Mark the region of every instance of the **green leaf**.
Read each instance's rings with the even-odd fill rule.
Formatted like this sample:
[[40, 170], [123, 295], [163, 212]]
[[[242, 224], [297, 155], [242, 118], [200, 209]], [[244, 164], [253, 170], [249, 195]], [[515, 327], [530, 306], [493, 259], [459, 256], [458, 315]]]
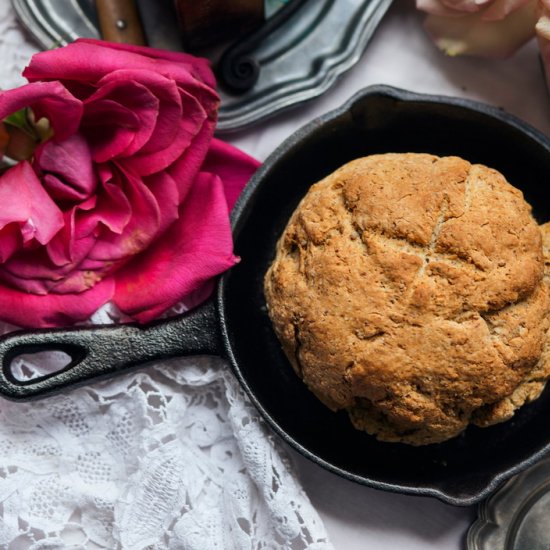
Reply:
[[33, 126], [29, 120], [29, 108], [26, 107], [7, 116], [3, 121], [6, 124], [20, 129], [27, 133], [31, 136], [35, 136], [35, 132]]

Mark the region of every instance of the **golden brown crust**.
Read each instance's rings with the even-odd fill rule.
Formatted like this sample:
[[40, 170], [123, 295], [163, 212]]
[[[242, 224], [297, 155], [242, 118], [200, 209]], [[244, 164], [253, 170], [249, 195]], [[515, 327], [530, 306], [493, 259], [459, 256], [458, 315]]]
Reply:
[[[547, 317], [544, 324], [546, 335], [541, 355], [535, 367], [525, 376], [523, 380], [512, 393], [496, 403], [487, 405], [476, 411], [472, 418], [472, 422], [479, 426], [486, 427], [511, 418], [518, 408], [537, 399], [543, 391], [550, 376], [550, 342], [549, 321]], [[544, 280], [546, 287], [550, 290], [550, 222], [540, 226], [542, 236], [544, 264]]]
[[497, 171], [456, 158], [413, 153], [376, 155], [350, 162], [312, 187], [294, 213], [277, 246], [276, 257], [265, 278], [265, 292], [272, 324], [292, 365], [311, 390], [332, 409], [347, 409], [355, 426], [388, 441], [400, 441], [416, 445], [442, 441], [460, 433], [472, 420], [481, 425], [496, 422], [509, 416], [510, 403], [524, 399], [514, 394], [534, 371], [541, 354], [549, 305], [548, 286], [544, 284], [541, 233], [520, 191], [509, 185]]

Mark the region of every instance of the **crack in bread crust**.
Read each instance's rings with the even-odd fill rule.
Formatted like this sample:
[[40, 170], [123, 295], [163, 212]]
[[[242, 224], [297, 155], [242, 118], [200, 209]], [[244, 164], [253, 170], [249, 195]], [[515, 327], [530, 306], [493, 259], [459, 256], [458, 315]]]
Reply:
[[538, 363], [546, 330], [545, 321], [550, 305], [548, 289], [542, 281], [544, 264], [540, 232], [520, 192], [511, 187], [498, 172], [454, 157], [441, 158], [420, 154], [387, 154], [352, 161], [312, 187], [291, 218], [277, 246], [276, 257], [265, 278], [265, 292], [271, 321], [287, 355], [310, 389], [332, 409], [347, 409], [355, 426], [388, 441], [401, 441], [415, 445], [442, 441], [459, 433], [470, 422], [496, 422], [510, 413], [501, 403], [522, 401], [514, 392], [528, 377]]

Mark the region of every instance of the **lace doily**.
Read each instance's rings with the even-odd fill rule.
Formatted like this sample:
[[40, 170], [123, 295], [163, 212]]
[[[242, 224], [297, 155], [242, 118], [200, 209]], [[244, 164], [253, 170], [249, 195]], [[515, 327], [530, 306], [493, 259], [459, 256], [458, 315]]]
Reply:
[[[202, 357], [165, 361], [117, 378], [31, 403], [16, 403], [0, 400], [0, 547], [12, 550], [99, 549], [161, 550], [289, 549], [325, 550], [331, 548], [324, 527], [299, 483], [287, 458], [236, 382], [223, 359]], [[36, 48], [24, 37], [15, 20], [9, 0], [0, 0], [0, 54], [3, 70], [0, 76], [0, 86], [5, 89], [23, 83], [20, 72]], [[19, 377], [32, 377], [42, 369], [28, 359], [19, 363]], [[94, 318], [95, 322], [108, 322], [112, 315], [108, 308]], [[0, 326], [1, 333], [14, 327]]]
[[0, 402], [0, 544], [1, 548], [58, 549], [180, 549], [197, 550], [294, 548], [316, 550], [329, 548], [324, 528], [292, 472], [292, 468], [241, 391], [222, 359], [204, 357], [169, 361], [64, 395], [29, 403]]

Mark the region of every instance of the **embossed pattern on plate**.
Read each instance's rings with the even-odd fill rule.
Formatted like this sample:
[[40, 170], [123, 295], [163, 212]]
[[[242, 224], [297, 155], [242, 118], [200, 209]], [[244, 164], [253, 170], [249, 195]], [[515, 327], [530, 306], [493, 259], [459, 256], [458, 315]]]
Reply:
[[[278, 29], [252, 54], [261, 66], [260, 77], [253, 89], [242, 95], [233, 95], [221, 90], [221, 105], [217, 130], [221, 133], [234, 131], [249, 127], [286, 109], [324, 93], [340, 75], [352, 67], [360, 58], [369, 40], [392, 0], [310, 0], [282, 27]], [[20, 20], [44, 49], [66, 44], [79, 37], [98, 37], [97, 22], [92, 0], [11, 0]], [[154, 47], [181, 51], [182, 47], [172, 0], [138, 1], [149, 44]]]
[[469, 550], [548, 550], [550, 543], [550, 460], [546, 459], [508, 481], [495, 494], [479, 505], [478, 518], [472, 525], [468, 533], [467, 542]]

